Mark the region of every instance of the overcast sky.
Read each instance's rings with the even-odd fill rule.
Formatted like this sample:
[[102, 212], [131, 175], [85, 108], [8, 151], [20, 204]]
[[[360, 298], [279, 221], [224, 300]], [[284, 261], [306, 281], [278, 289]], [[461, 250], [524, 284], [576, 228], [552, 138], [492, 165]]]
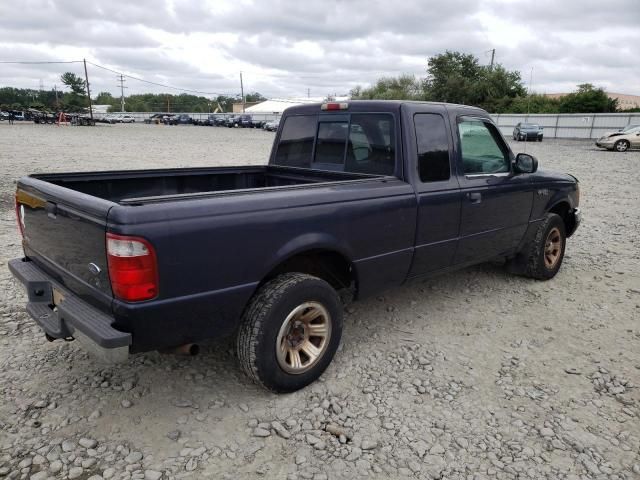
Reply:
[[[0, 0], [0, 61], [48, 61], [85, 59], [146, 80], [212, 93], [239, 94], [239, 72], [243, 71], [245, 91], [257, 91], [269, 97], [306, 96], [308, 88], [313, 96], [346, 93], [357, 84], [367, 86], [383, 75], [413, 74], [424, 77], [428, 57], [449, 49], [475, 54], [483, 64], [490, 63], [490, 49], [496, 48], [496, 61], [508, 69], [519, 70], [527, 84], [533, 67], [533, 91], [550, 93], [572, 91], [578, 83], [592, 83], [613, 92], [640, 94], [640, 0], [536, 0], [514, 1], [488, 0], [403, 0], [397, 1], [357, 0], [252, 1], [240, 0], [95, 0]], [[82, 65], [0, 65], [0, 85], [36, 88], [60, 86], [59, 75], [68, 69], [82, 75]], [[119, 94], [115, 75], [88, 65], [92, 96], [104, 90]], [[152, 86], [130, 79], [126, 93], [172, 91]]]

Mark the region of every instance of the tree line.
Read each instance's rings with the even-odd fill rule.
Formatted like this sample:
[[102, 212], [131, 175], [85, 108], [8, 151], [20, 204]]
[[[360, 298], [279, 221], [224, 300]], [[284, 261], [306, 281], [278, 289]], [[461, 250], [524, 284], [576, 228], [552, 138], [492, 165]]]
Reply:
[[602, 113], [618, 111], [617, 100], [609, 98], [604, 90], [587, 83], [578, 85], [576, 91], [559, 98], [553, 98], [538, 94], [528, 94], [519, 72], [506, 70], [502, 65], [482, 66], [474, 55], [448, 51], [428, 59], [427, 76], [420, 79], [412, 75], [401, 75], [397, 77], [382, 77], [375, 84], [368, 88], [356, 87], [350, 92], [353, 99], [398, 99], [432, 101], [464, 104], [478, 106], [492, 113]]
[[[8, 87], [0, 87], [0, 110], [24, 110], [30, 108], [55, 112], [63, 110], [67, 112], [80, 112], [88, 109], [88, 103], [85, 80], [73, 73], [67, 72], [61, 76], [61, 82], [66, 87], [65, 91], [27, 89]], [[229, 96], [221, 95], [213, 99], [190, 94], [146, 93], [125, 96], [125, 112], [189, 112], [204, 113], [213, 112], [217, 109], [223, 112], [231, 112], [235, 103], [241, 102], [241, 96]], [[91, 101], [97, 105], [110, 105], [109, 112], [121, 112], [121, 97], [114, 97], [110, 92], [101, 92]], [[245, 102], [256, 102], [266, 100], [259, 92], [253, 92], [245, 95]]]
[[[499, 64], [492, 66], [481, 65], [476, 57], [471, 54], [447, 51], [429, 59], [425, 78], [418, 78], [412, 75], [401, 75], [397, 77], [381, 77], [372, 87], [364, 88], [359, 86], [351, 90], [352, 99], [372, 99], [419, 100], [457, 103], [478, 106], [492, 113], [601, 113], [618, 111], [617, 100], [610, 99], [602, 88], [597, 88], [588, 83], [578, 85], [576, 91], [557, 99], [538, 94], [528, 94], [519, 71], [509, 71]], [[0, 88], [0, 110], [19, 110], [34, 108], [42, 110], [76, 112], [85, 110], [88, 106], [85, 80], [73, 73], [67, 72], [60, 77], [66, 91], [24, 89], [9, 87]], [[193, 112], [204, 113], [218, 111], [231, 112], [233, 104], [241, 101], [240, 96], [219, 96], [213, 99], [189, 94], [146, 93], [125, 96], [124, 112]], [[108, 92], [101, 92], [92, 100], [94, 104], [109, 105], [109, 112], [120, 112], [122, 100]], [[259, 92], [253, 92], [245, 96], [245, 102], [266, 100]]]

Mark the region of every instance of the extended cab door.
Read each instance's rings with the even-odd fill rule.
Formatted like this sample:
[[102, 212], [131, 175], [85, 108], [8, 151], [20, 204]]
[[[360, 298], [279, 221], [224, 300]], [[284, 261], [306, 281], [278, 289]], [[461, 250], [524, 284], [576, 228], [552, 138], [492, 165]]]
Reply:
[[457, 117], [458, 167], [462, 198], [460, 241], [455, 258], [455, 264], [473, 263], [515, 251], [526, 230], [533, 203], [533, 187], [528, 174], [514, 174], [512, 163], [513, 156], [497, 128], [488, 118], [468, 116]]
[[456, 174], [452, 145], [452, 133], [446, 116], [447, 112], [443, 107], [431, 106], [427, 112], [409, 104], [405, 107], [410, 111], [404, 118], [413, 124], [413, 128], [405, 129], [411, 138], [407, 138], [409, 164], [413, 170], [411, 176], [417, 196], [418, 205], [416, 243], [410, 277], [415, 277], [446, 268], [452, 265], [458, 241], [461, 209], [461, 197], [460, 188]]

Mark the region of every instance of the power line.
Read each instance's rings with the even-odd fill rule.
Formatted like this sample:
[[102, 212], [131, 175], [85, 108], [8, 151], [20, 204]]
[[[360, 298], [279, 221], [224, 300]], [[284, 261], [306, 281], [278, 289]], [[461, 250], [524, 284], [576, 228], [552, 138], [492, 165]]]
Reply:
[[66, 64], [79, 63], [83, 63], [82, 59], [75, 61], [0, 61], [0, 64]]
[[208, 92], [190, 89], [182, 88], [160, 83], [147, 80], [120, 72], [98, 64], [88, 61], [89, 64], [96, 67], [122, 76], [134, 80], [153, 85], [172, 89], [186, 92], [197, 93], [206, 95], [225, 96], [237, 96], [237, 94], [233, 94], [216, 92]]

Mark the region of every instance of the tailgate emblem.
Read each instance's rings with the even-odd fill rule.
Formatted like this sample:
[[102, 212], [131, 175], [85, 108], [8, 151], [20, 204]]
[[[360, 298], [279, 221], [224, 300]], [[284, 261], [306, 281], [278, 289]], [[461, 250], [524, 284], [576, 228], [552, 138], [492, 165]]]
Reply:
[[89, 263], [88, 266], [89, 271], [93, 274], [96, 275], [100, 274], [101, 270], [99, 266], [98, 266], [94, 263]]

